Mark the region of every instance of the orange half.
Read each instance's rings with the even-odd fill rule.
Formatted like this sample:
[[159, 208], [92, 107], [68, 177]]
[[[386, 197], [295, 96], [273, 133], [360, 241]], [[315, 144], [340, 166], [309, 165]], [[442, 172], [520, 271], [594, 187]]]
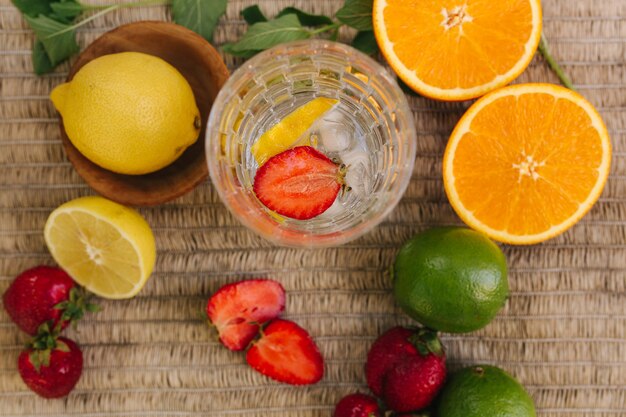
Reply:
[[447, 101], [457, 101], [475, 98], [508, 84], [522, 73], [530, 63], [538, 47], [542, 29], [542, 14], [540, 0], [374, 0], [373, 11], [373, 20], [375, 35], [380, 49], [391, 66], [401, 79], [415, 91], [430, 98]]
[[551, 84], [522, 84], [503, 88], [487, 95], [475, 103], [461, 119], [450, 137], [445, 153], [443, 167], [444, 184], [449, 201], [465, 223], [499, 241], [514, 244], [533, 244], [547, 240], [566, 231], [587, 213], [600, 196], [610, 172], [611, 145], [607, 128], [595, 108], [584, 98], [571, 90]]

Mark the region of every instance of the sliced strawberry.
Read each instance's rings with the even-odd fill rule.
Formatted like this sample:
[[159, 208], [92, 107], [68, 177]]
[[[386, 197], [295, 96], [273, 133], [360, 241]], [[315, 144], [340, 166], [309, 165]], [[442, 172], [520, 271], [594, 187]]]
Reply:
[[295, 385], [315, 384], [323, 377], [324, 369], [323, 359], [315, 343], [307, 332], [295, 323], [287, 320], [277, 319], [271, 322], [263, 331], [260, 339], [254, 343], [248, 351], [246, 359], [249, 365], [259, 372], [275, 380]]
[[300, 146], [285, 151], [271, 158], [259, 168], [256, 174], [253, 188], [257, 197], [266, 207], [283, 216], [301, 220], [311, 219], [325, 212], [334, 202], [344, 182], [345, 169], [336, 164], [320, 152], [309, 146]]
[[228, 349], [236, 351], [245, 349], [259, 331], [259, 325], [278, 317], [285, 307], [285, 291], [281, 284], [275, 281], [266, 279], [253, 279], [226, 285], [220, 288], [208, 301], [206, 311], [208, 318], [217, 329], [221, 341]]

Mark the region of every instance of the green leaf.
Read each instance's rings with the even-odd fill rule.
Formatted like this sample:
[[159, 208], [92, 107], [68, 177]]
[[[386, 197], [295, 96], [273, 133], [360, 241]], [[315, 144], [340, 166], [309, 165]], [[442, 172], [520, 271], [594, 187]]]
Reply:
[[79, 47], [75, 38], [75, 30], [68, 30], [59, 34], [59, 32], [66, 30], [70, 26], [62, 23], [42, 15], [36, 18], [25, 16], [26, 20], [34, 31], [42, 45], [50, 61], [54, 67], [78, 51]]
[[39, 363], [45, 367], [48, 367], [50, 364], [50, 356], [51, 352], [50, 349], [44, 349], [46, 350], [39, 351]]
[[267, 19], [261, 10], [258, 5], [253, 5], [242, 10], [240, 13], [246, 22], [250, 25], [260, 22], [266, 22]]
[[41, 357], [40, 352], [42, 352], [38, 350], [34, 350], [29, 353], [29, 359], [31, 363], [35, 369], [38, 373], [40, 372], [41, 364]]
[[221, 16], [226, 12], [227, 0], [172, 0], [172, 14], [174, 22], [190, 29], [199, 34], [209, 41], [211, 41], [216, 27]]
[[51, 12], [51, 8], [50, 6], [51, 0], [12, 0], [12, 3], [24, 14], [28, 16], [35, 17], [41, 14], [47, 14]]
[[79, 290], [80, 287], [72, 287], [69, 294], [69, 299], [72, 303], [76, 303], [78, 300], [82, 298], [82, 295], [80, 291]]
[[67, 19], [70, 21], [72, 21], [80, 14], [85, 10], [83, 6], [79, 3], [72, 0], [73, 1], [56, 2], [49, 4], [56, 17]]
[[358, 30], [363, 31], [373, 30], [372, 19], [373, 0], [346, 0], [344, 5], [336, 14], [337, 19], [346, 24]]
[[234, 56], [240, 57], [248, 59], [260, 52], [261, 51], [255, 50], [245, 50], [239, 51], [234, 48], [235, 43], [227, 43], [222, 46], [223, 53], [224, 52], [230, 54]]
[[266, 22], [260, 22], [252, 25], [239, 41], [230, 45], [225, 49], [231, 53], [247, 53], [267, 49], [279, 44], [292, 41], [306, 39], [311, 36], [310, 32], [301, 25], [296, 15], [291, 14]]
[[70, 350], [69, 346], [64, 342], [60, 340], [57, 340], [56, 343], [56, 349], [63, 352], [69, 352]]
[[49, 322], [45, 321], [47, 322], [42, 323], [38, 328], [38, 333], [39, 335], [44, 334], [49, 334], [50, 332], [50, 327]]
[[69, 304], [69, 302], [67, 301], [63, 301], [53, 306], [53, 309], [62, 310], [64, 310], [68, 308]]
[[378, 51], [378, 45], [373, 31], [360, 31], [353, 40], [351, 45], [355, 48], [368, 55], [375, 55]]
[[47, 54], [41, 41], [36, 40], [33, 47], [32, 54], [32, 61], [34, 70], [37, 75], [41, 75], [52, 71], [55, 67], [50, 60]]
[[85, 306], [85, 309], [89, 312], [94, 313], [98, 312], [102, 310], [102, 307], [96, 304], [91, 303], [87, 303]]
[[332, 19], [327, 16], [323, 15], [316, 15], [310, 14], [294, 7], [286, 7], [277, 14], [276, 18], [291, 14], [295, 14], [300, 22], [304, 26], [310, 26], [314, 27], [333, 23]]

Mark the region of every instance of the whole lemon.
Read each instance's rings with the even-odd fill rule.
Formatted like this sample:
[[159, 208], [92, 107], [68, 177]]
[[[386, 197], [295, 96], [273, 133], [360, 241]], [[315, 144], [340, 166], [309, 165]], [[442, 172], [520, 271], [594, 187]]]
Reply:
[[58, 86], [51, 92], [51, 100], [62, 117], [65, 130], [71, 142], [84, 156], [101, 167], [121, 174], [138, 175], [153, 172], [170, 164], [198, 139], [201, 124], [200, 115], [190, 85], [177, 69], [158, 57], [136, 52], [124, 52], [99, 57], [91, 61], [79, 70], [71, 81]]

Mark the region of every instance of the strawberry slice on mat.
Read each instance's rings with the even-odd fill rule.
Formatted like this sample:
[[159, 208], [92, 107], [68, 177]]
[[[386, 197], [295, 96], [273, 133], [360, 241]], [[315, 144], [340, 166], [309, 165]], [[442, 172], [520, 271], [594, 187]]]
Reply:
[[208, 300], [206, 311], [208, 318], [218, 331], [221, 342], [230, 350], [237, 351], [245, 349], [258, 332], [261, 325], [279, 316], [285, 306], [285, 291], [281, 284], [275, 281], [267, 279], [256, 279], [237, 282], [223, 286]]
[[248, 351], [246, 359], [249, 365], [260, 373], [278, 381], [294, 385], [304, 385], [317, 383], [323, 376], [324, 370], [323, 358], [317, 346], [306, 330], [291, 321], [280, 319], [275, 319], [261, 332], [261, 338], [252, 345]]
[[332, 205], [344, 183], [345, 167], [338, 165], [320, 152], [309, 146], [300, 146], [288, 150], [274, 156], [258, 169], [254, 181], [253, 189], [258, 199], [268, 208], [281, 215], [295, 219], [304, 220], [313, 218], [323, 213]]

